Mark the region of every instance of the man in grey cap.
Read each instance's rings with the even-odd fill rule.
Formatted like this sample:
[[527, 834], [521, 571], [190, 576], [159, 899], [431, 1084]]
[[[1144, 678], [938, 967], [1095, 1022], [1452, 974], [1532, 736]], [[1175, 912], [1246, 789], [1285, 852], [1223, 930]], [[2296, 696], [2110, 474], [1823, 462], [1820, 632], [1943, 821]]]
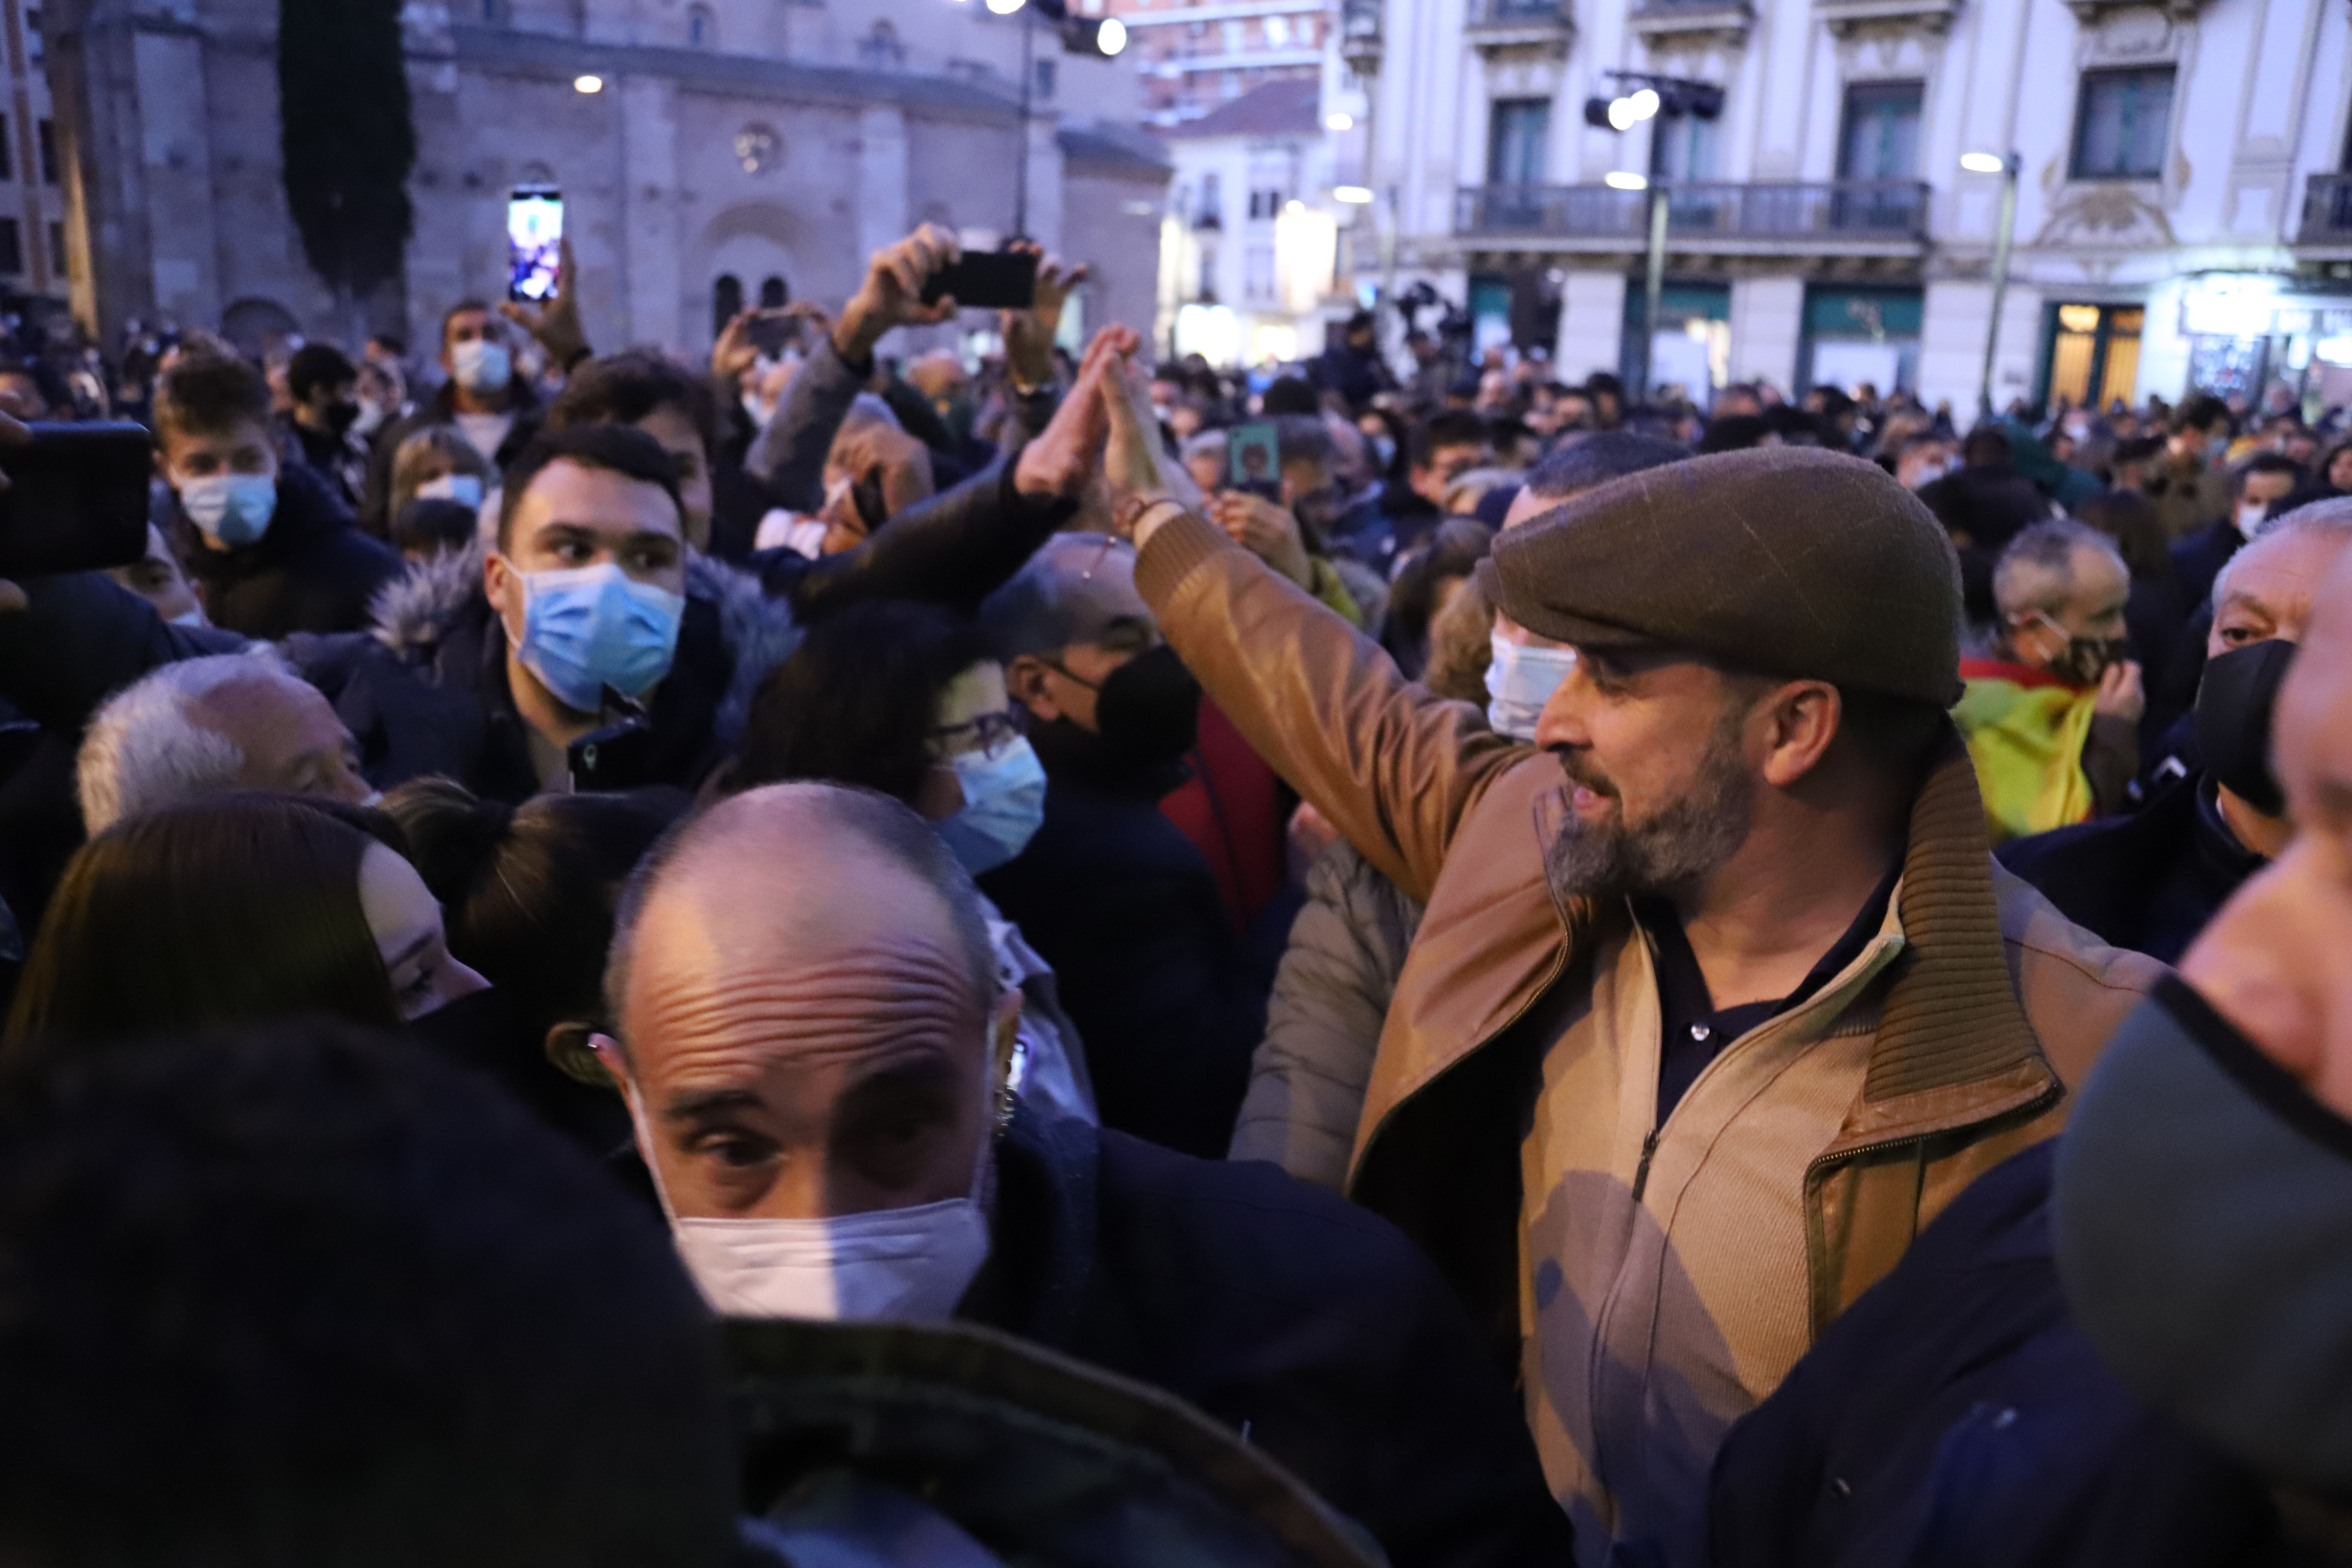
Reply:
[[1155, 457], [1116, 396], [1110, 461], [1141, 547], [1136, 581], [1172, 647], [1262, 753], [1373, 863], [1428, 906], [1389, 1014], [1350, 1163], [1349, 1193], [1407, 1229], [1439, 1262], [1517, 1364], [1547, 1476], [1577, 1525], [1579, 1560], [1689, 1563], [1703, 1554], [1706, 1474], [1725, 1428], [1778, 1384], [1822, 1327], [1896, 1261], [1915, 1233], [1978, 1173], [2056, 1129], [2066, 1089], [2159, 966], [2102, 946], [1991, 862], [1969, 762], [1944, 711], [1958, 691], [1959, 582], [1951, 549], [1931, 515], [1874, 465], [1815, 449], [1774, 447], [1694, 459], [1609, 482], [1500, 537], [1478, 583], [1503, 615], [1579, 655], [1526, 745], [1495, 733], [1479, 712], [1404, 681], [1379, 649], [1157, 491]]
[[1007, 689], [1030, 714], [1030, 739], [1048, 778], [1044, 821], [1020, 857], [980, 878], [981, 887], [1056, 971], [1061, 1001], [1088, 1045], [1088, 1065], [1104, 1125], [1190, 1153], [1221, 1159], [1229, 1142], [1264, 1018], [1265, 988], [1252, 974], [1205, 855], [1159, 807], [1187, 778], [1201, 689], [1168, 647], [1134, 584], [1135, 551], [1105, 535], [1072, 532], [1049, 539], [1024, 569], [983, 603], [980, 622], [992, 651], [1007, 665]]

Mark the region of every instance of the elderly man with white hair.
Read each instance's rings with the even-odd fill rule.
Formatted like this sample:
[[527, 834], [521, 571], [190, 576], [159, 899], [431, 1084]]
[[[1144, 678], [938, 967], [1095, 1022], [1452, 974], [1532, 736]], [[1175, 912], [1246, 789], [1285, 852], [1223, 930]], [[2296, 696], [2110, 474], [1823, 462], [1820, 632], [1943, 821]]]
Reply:
[[78, 791], [87, 828], [93, 836], [122, 818], [205, 794], [248, 789], [320, 795], [354, 803], [373, 802], [375, 792], [359, 772], [357, 742], [323, 696], [294, 673], [272, 652], [259, 649], [165, 663], [109, 699], [91, 721], [77, 757]]
[[1002, 991], [977, 889], [932, 826], [889, 797], [836, 785], [793, 783], [751, 790], [721, 802], [667, 841], [639, 869], [621, 906], [607, 984], [611, 1034], [593, 1042], [630, 1102], [641, 1150], [689, 1269], [719, 1310], [735, 1316], [982, 1322], [1172, 1392], [1234, 1428], [1371, 1531], [1398, 1568], [1566, 1561], [1568, 1523], [1545, 1489], [1528, 1431], [1459, 1304], [1429, 1264], [1385, 1221], [1265, 1164], [1202, 1160], [1039, 1110], [1003, 1093], [1017, 994]]

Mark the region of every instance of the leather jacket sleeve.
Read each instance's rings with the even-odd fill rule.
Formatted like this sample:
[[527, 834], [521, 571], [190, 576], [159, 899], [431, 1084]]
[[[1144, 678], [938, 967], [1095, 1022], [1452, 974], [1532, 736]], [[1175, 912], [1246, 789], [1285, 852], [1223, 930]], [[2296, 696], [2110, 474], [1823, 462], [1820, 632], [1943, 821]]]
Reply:
[[875, 367], [870, 359], [861, 367], [846, 363], [828, 338], [804, 361], [789, 383], [782, 404], [770, 424], [754, 439], [744, 456], [744, 469], [770, 488], [779, 507], [803, 513], [816, 513], [824, 502], [824, 468], [833, 442], [855, 398]]
[[1152, 535], [1139, 557], [1135, 579], [1166, 637], [1203, 688], [1271, 767], [1316, 807], [1370, 862], [1415, 900], [1427, 900], [1456, 828], [1488, 785], [1529, 751], [1492, 731], [1478, 709], [1436, 696], [1403, 677], [1385, 652], [1337, 613], [1265, 565], [1208, 522], [1189, 513], [1170, 521]]
[[762, 553], [751, 562], [772, 593], [782, 593], [804, 624], [856, 600], [886, 597], [909, 598], [937, 604], [968, 615], [1024, 564], [1039, 546], [1076, 511], [1075, 500], [1037, 500], [1023, 496], [1014, 486], [1015, 457], [999, 460], [966, 480], [904, 510], [855, 548], [795, 570], [790, 581], [770, 573]]

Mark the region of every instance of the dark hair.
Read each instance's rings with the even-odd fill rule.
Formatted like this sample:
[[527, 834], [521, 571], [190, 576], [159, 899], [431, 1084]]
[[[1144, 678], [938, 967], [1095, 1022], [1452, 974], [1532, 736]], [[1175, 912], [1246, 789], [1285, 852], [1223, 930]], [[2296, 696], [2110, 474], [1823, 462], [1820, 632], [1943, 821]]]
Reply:
[[2256, 474], [2283, 474], [2290, 477], [2297, 488], [2304, 482], [2305, 471], [2302, 466], [2284, 454], [2266, 450], [2253, 453], [2235, 467], [2231, 475], [2231, 489], [2233, 497], [2242, 495], [2247, 479]]
[[446, 310], [441, 320], [439, 338], [443, 349], [447, 347], [450, 327], [457, 316], [467, 313], [481, 313], [499, 319], [488, 302], [478, 299], [467, 298], [457, 301]]
[[159, 440], [168, 434], [222, 435], [248, 420], [267, 426], [272, 413], [272, 395], [264, 374], [247, 361], [231, 356], [199, 353], [182, 357], [156, 384], [152, 403], [153, 426]]
[[2166, 447], [2162, 436], [2144, 435], [2118, 441], [2108, 460], [2111, 469], [2130, 463], [2144, 462], [2160, 456]]
[[549, 410], [545, 428], [556, 430], [603, 423], [634, 425], [667, 406], [683, 414], [694, 427], [707, 453], [715, 451], [719, 442], [717, 402], [707, 380], [686, 370], [666, 355], [653, 350], [639, 349], [594, 359], [578, 368]]
[[1690, 456], [1688, 449], [1675, 442], [1622, 429], [1591, 433], [1570, 439], [1538, 462], [1527, 474], [1526, 488], [1538, 499], [1561, 500], [1614, 479], [1683, 460]]
[[2154, 503], [2136, 491], [2108, 490], [2087, 500], [2074, 509], [2076, 519], [2113, 539], [2133, 578], [2168, 578], [2170, 574], [2169, 540]]
[[384, 809], [401, 825], [414, 847], [413, 858], [427, 887], [442, 903], [450, 952], [507, 994], [526, 1036], [534, 1046], [559, 1022], [601, 1022], [603, 973], [620, 892], [635, 866], [691, 805], [683, 792], [656, 788], [625, 793], [541, 795], [519, 807], [479, 798], [451, 779], [424, 778], [400, 785], [385, 795]]
[[2013, 459], [2012, 446], [2007, 434], [1999, 428], [1987, 425], [1980, 425], [1969, 430], [1961, 444], [1962, 463], [1968, 467], [2001, 467], [2010, 465]]
[[2210, 393], [2199, 392], [2186, 397], [2174, 413], [2169, 425], [2171, 432], [2178, 434], [2192, 430], [2210, 430], [2217, 425], [2234, 429], [2235, 422], [2226, 403], [2220, 397]]
[[501, 549], [508, 547], [512, 520], [530, 488], [542, 471], [558, 461], [569, 461], [660, 487], [672, 503], [679, 528], [683, 533], [683, 508], [675, 460], [651, 436], [629, 424], [596, 424], [543, 430], [535, 436], [504, 475], [498, 538]]
[[11, 1050], [37, 1038], [94, 1043], [152, 1033], [231, 1026], [316, 1013], [366, 1026], [394, 1026], [401, 1020], [395, 996], [359, 898], [360, 864], [371, 840], [405, 853], [398, 828], [381, 814], [310, 797], [249, 794], [205, 796], [120, 821], [83, 847], [69, 862], [30, 951], [6, 1031]]
[[405, 357], [408, 346], [404, 334], [380, 331], [372, 333], [367, 340], [369, 344], [380, 346], [395, 357]]
[[1697, 447], [1698, 454], [1705, 455], [1745, 449], [1759, 446], [1772, 430], [1770, 424], [1760, 415], [1737, 415], [1717, 417], [1707, 424]]
[[1397, 574], [1392, 583], [1381, 639], [1406, 675], [1418, 679], [1427, 665], [1429, 626], [1438, 604], [1438, 589], [1446, 579], [1469, 579], [1478, 562], [1491, 551], [1495, 531], [1482, 523], [1462, 517], [1448, 517], [1439, 524], [1428, 545], [1413, 554]]
[[1287, 414], [1275, 420], [1279, 462], [1285, 465], [1301, 462], [1328, 463], [1334, 456], [1334, 442], [1318, 415], [1309, 414]]
[[405, 553], [431, 555], [449, 551], [462, 551], [472, 543], [478, 527], [477, 510], [447, 498], [425, 498], [411, 500], [394, 518], [391, 531], [391, 543]]
[[795, 779], [863, 785], [910, 802], [934, 763], [929, 742], [942, 692], [957, 677], [990, 657], [978, 629], [936, 607], [908, 601], [876, 600], [852, 605], [812, 626], [795, 651], [764, 679], [751, 701], [743, 738], [726, 784], [735, 791]]
[[1265, 416], [1271, 418], [1286, 416], [1313, 416], [1319, 412], [1320, 403], [1313, 387], [1304, 379], [1296, 375], [1283, 375], [1271, 383], [1263, 395], [1262, 407]]
[[1595, 372], [1589, 374], [1582, 390], [1589, 400], [1604, 395], [1615, 398], [1622, 407], [1626, 400], [1624, 384], [1617, 375], [1603, 372]]
[[1426, 468], [1438, 449], [1453, 446], [1474, 445], [1485, 446], [1489, 438], [1484, 416], [1467, 410], [1439, 410], [1413, 426], [1411, 441], [1412, 465], [1416, 468]]
[[559, 1562], [572, 1568], [719, 1568], [730, 1560], [735, 1486], [715, 1333], [658, 1223], [620, 1194], [610, 1177], [470, 1073], [404, 1042], [316, 1022], [228, 1035], [148, 1040], [101, 1053], [39, 1050], [13, 1066], [0, 1092], [0, 1258], [8, 1307], [0, 1316], [0, 1558], [22, 1563], [243, 1564], [247, 1568], [496, 1568]]
[[307, 343], [291, 355], [286, 371], [289, 391], [297, 403], [307, 399], [313, 391], [355, 382], [358, 372], [349, 358], [332, 344]]

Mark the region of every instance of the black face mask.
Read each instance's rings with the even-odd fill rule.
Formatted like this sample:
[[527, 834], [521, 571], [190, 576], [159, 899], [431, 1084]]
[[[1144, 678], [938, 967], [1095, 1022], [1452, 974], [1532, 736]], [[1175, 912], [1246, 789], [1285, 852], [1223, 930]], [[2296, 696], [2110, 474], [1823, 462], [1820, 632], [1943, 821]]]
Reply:
[[2050, 662], [2050, 672], [2071, 685], [2083, 688], [2095, 687], [2106, 668], [2127, 661], [2131, 652], [2128, 638], [2100, 638], [2076, 635], [2070, 637], [2065, 647]]
[[323, 410], [328, 429], [337, 437], [344, 436], [354, 425], [360, 413], [359, 405], [354, 402], [339, 401], [331, 404]]
[[1113, 671], [1097, 688], [1097, 722], [1102, 745], [1108, 751], [1138, 766], [1164, 765], [1179, 759], [1195, 744], [1201, 687], [1171, 648], [1163, 644], [1137, 656]]
[[2194, 730], [2205, 772], [2265, 816], [2284, 814], [2284, 794], [2270, 766], [2271, 731], [2278, 691], [2298, 649], [2294, 642], [2273, 638], [2237, 648], [2210, 658], [2205, 666], [2194, 704]]

